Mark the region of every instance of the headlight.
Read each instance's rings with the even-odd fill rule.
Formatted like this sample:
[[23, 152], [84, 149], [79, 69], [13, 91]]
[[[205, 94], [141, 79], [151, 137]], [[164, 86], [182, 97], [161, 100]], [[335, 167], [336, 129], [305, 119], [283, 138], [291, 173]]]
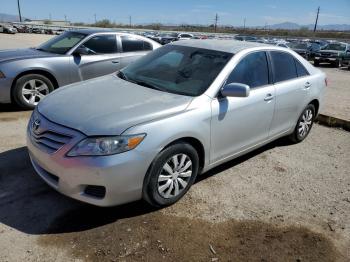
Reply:
[[93, 137], [87, 138], [81, 141], [70, 150], [67, 155], [71, 157], [78, 156], [103, 156], [116, 154], [128, 151], [133, 149], [137, 147], [142, 141], [146, 135], [144, 134], [137, 134], [139, 135], [124, 136], [102, 137]]

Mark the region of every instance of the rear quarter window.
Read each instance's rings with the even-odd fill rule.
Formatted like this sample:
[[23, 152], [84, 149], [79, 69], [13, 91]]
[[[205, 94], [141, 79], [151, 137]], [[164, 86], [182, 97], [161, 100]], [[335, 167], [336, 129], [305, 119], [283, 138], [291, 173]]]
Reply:
[[298, 77], [301, 77], [309, 75], [309, 73], [305, 67], [296, 59], [295, 58], [295, 63]]

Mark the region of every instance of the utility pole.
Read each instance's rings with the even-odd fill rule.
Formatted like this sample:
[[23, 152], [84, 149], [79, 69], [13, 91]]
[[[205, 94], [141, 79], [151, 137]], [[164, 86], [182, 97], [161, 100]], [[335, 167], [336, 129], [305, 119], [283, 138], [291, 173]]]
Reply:
[[314, 31], [312, 32], [316, 32], [318, 20], [320, 9], [320, 7], [318, 7], [316, 19], [314, 27]]
[[21, 13], [20, 9], [20, 5], [19, 0], [17, 0], [18, 7], [19, 19], [21, 23], [22, 21]]
[[51, 22], [52, 18], [51, 20], [52, 16], [51, 18], [51, 13], [49, 13], [49, 19]]
[[129, 16], [129, 25], [130, 29], [132, 25], [132, 18], [133, 17]]
[[214, 26], [214, 30], [216, 34], [217, 31], [217, 26], [219, 18], [217, 13], [216, 13], [215, 18], [214, 22], [215, 20]]
[[64, 15], [65, 21], [67, 24], [67, 17], [68, 16]]
[[244, 26], [243, 27], [245, 33], [246, 23], [246, 18], [244, 18]]
[[94, 14], [95, 25], [97, 22], [96, 14]]

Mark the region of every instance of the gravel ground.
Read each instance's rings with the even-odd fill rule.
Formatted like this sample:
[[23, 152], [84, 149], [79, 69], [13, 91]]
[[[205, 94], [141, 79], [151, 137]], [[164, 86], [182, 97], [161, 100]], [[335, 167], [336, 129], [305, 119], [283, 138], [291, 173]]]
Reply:
[[[350, 71], [345, 68], [340, 69], [336, 69], [326, 65], [327, 64], [323, 64], [319, 67], [328, 75], [329, 85], [326, 92], [326, 97], [324, 106], [322, 109], [321, 113], [350, 121]], [[12, 35], [4, 34], [0, 34], [0, 49], [17, 48], [21, 48], [37, 46], [47, 40], [54, 37], [50, 35], [30, 34], [18, 34]]]
[[325, 99], [325, 103], [321, 113], [331, 116], [350, 121], [350, 70], [343, 68], [336, 69], [325, 65], [321, 65], [320, 69], [324, 71], [327, 75], [329, 84], [326, 90]]
[[188, 260], [205, 261], [289, 261], [350, 261], [350, 157], [350, 132], [315, 125], [309, 137], [302, 144], [292, 145], [281, 139], [261, 149], [223, 165], [201, 176], [189, 192], [179, 203], [161, 210], [155, 210], [140, 202], [114, 208], [98, 208], [71, 200], [56, 192], [39, 179], [31, 167], [25, 146], [25, 127], [30, 112], [16, 112], [10, 107], [3, 107], [0, 116], [0, 261], [138, 261], [142, 260], [155, 261], [166, 259], [170, 261]]

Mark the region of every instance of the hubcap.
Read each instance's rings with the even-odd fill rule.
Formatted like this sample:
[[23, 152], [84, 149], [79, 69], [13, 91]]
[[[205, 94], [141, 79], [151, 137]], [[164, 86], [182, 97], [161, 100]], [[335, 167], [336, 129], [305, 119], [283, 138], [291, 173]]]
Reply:
[[161, 196], [165, 198], [171, 198], [179, 195], [187, 186], [192, 175], [192, 162], [190, 158], [185, 154], [177, 154], [170, 158], [164, 165], [159, 175], [158, 180], [158, 191]]
[[47, 95], [48, 95], [50, 91], [47, 85], [41, 80], [37, 79], [33, 79], [24, 83], [24, 84], [22, 88], [22, 96], [25, 102], [32, 105], [36, 105]]
[[302, 118], [300, 122], [299, 123], [299, 129], [298, 127], [299, 136], [302, 138], [306, 136], [310, 130], [312, 123], [313, 114], [311, 110], [309, 109], [307, 109], [302, 116]]

